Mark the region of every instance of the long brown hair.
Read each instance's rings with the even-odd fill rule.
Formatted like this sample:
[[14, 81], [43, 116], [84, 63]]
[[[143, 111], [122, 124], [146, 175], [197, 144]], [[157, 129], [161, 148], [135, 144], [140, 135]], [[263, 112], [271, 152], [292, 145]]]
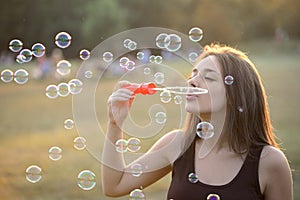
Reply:
[[[200, 60], [210, 55], [214, 55], [217, 59], [222, 67], [221, 72], [224, 78], [228, 75], [231, 75], [234, 79], [233, 85], [225, 85], [227, 102], [226, 115], [223, 132], [223, 137], [222, 141], [227, 142], [228, 146], [236, 153], [241, 154], [246, 149], [248, 153], [251, 146], [256, 145], [256, 146], [271, 145], [275, 147], [278, 147], [273, 131], [272, 125], [271, 125], [266, 93], [260, 77], [255, 66], [244, 53], [231, 47], [217, 44], [212, 44], [204, 47], [204, 51], [199, 57]], [[192, 138], [195, 134], [196, 125], [201, 121], [198, 117], [192, 114], [188, 114], [184, 130]]]

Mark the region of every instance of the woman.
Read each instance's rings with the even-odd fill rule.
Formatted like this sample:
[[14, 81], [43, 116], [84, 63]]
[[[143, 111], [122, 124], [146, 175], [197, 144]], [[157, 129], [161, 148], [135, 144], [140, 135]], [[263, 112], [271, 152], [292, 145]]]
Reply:
[[[190, 93], [186, 98], [186, 110], [188, 114], [185, 129], [172, 131], [157, 141], [149, 151], [136, 161], [143, 166], [147, 166], [151, 163], [156, 161], [164, 164], [137, 177], [130, 175], [130, 166], [125, 166], [122, 155], [114, 150], [112, 146], [118, 139], [122, 138], [122, 125], [128, 114], [134, 97], [133, 92], [125, 88], [126, 82], [120, 82], [119, 89], [112, 94], [108, 100], [109, 110], [109, 120], [107, 134], [103, 154], [104, 163], [102, 176], [104, 193], [109, 196], [120, 196], [128, 194], [135, 188], [144, 188], [153, 183], [172, 171], [172, 181], [168, 193], [168, 199], [181, 200], [181, 199], [214, 200], [220, 199], [224, 200], [250, 200], [254, 199], [275, 200], [292, 200], [293, 198], [291, 170], [285, 156], [279, 149], [273, 135], [264, 88], [259, 75], [253, 64], [244, 53], [230, 47], [213, 44], [204, 48], [204, 52], [200, 55], [198, 63], [194, 68], [188, 83], [190, 87], [204, 88], [208, 90], [208, 94], [195, 95]], [[210, 122], [214, 128], [214, 136], [210, 139], [202, 139], [196, 136], [196, 126], [201, 122]]]

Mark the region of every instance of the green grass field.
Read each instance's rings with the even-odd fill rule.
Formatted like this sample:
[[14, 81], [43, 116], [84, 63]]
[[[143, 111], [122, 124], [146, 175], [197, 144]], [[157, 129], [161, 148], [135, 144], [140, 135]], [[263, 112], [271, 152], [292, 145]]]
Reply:
[[[63, 126], [64, 119], [72, 118], [72, 100], [71, 96], [63, 98], [49, 99], [45, 96], [45, 89], [47, 85], [53, 83], [58, 84], [53, 80], [40, 81], [30, 80], [24, 85], [18, 85], [14, 83], [0, 83], [0, 189], [1, 199], [10, 200], [29, 200], [91, 199], [113, 199], [103, 196], [101, 189], [101, 183], [100, 164], [87, 150], [79, 151], [73, 147], [73, 141], [77, 134], [76, 129], [66, 130]], [[288, 42], [280, 45], [272, 42], [258, 41], [246, 43], [240, 46], [241, 49], [249, 52], [250, 59], [255, 63], [263, 79], [268, 95], [272, 121], [277, 135], [290, 162], [293, 173], [295, 199], [300, 200], [300, 146], [300, 118], [299, 114], [300, 108], [299, 100], [300, 96], [300, 81], [299, 77], [300, 71], [300, 53], [296, 51], [296, 42]], [[170, 175], [144, 190], [147, 200], [154, 199], [165, 199], [170, 180]], [[106, 117], [106, 99], [117, 80], [110, 78], [101, 82], [103, 88], [108, 89], [97, 97], [99, 116], [105, 119], [101, 121], [101, 126], [105, 127]], [[96, 187], [89, 191], [84, 191], [77, 186], [77, 174], [84, 169], [89, 169], [96, 174]], [[28, 166], [34, 164], [39, 165], [42, 169], [42, 179], [38, 183], [32, 184], [25, 179], [25, 171]], [[48, 159], [48, 149], [52, 146], [60, 146], [63, 150], [62, 159], [56, 162]], [[133, 118], [147, 122], [148, 118], [143, 109], [143, 104], [136, 104]], [[180, 69], [185, 76], [190, 69]], [[170, 119], [169, 128], [175, 126]], [[129, 199], [127, 196], [115, 199]]]

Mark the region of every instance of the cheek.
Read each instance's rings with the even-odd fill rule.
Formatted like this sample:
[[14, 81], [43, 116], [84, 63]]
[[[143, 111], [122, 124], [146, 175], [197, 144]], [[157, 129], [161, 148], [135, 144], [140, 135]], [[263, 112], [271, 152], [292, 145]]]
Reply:
[[219, 90], [214, 90], [216, 91], [212, 92], [211, 97], [211, 107], [212, 111], [218, 111], [224, 108], [225, 108], [226, 104], [226, 97], [225, 90], [221, 89]]

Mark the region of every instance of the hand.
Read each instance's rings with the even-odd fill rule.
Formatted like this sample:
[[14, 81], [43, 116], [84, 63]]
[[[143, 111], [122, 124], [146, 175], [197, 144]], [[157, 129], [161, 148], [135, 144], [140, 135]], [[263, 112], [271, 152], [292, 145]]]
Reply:
[[120, 81], [118, 84], [118, 89], [114, 92], [112, 94], [109, 98], [108, 101], [108, 107], [109, 121], [111, 124], [115, 124], [119, 126], [121, 128], [123, 124], [124, 121], [128, 115], [130, 109], [132, 105], [134, 98], [134, 94], [131, 90], [124, 88], [127, 85], [133, 84], [127, 81]]

